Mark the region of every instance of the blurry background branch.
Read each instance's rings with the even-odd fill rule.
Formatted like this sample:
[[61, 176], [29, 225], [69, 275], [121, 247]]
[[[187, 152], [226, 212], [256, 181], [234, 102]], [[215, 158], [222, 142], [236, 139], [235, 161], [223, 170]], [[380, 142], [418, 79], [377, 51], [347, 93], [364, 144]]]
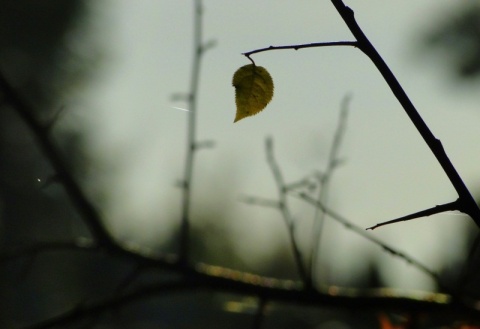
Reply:
[[[428, 312], [478, 318], [478, 310], [472, 303], [458, 304], [442, 294], [417, 295], [388, 289], [366, 290], [343, 289], [331, 285], [321, 292], [308, 291], [297, 281], [279, 278], [296, 273], [280, 271], [290, 267], [290, 255], [276, 254], [270, 259], [275, 277], [250, 272], [234, 253], [230, 239], [220, 227], [223, 219], [232, 219], [230, 209], [219, 215], [214, 210], [201, 215], [199, 210], [187, 210], [182, 218], [189, 224], [192, 216], [210, 218], [214, 224], [183, 235], [188, 245], [183, 250], [184, 259], [179, 264], [177, 256], [133, 242], [118, 233], [110, 236], [109, 223], [97, 209], [102, 209], [103, 196], [92, 191], [85, 178], [91, 170], [98, 170], [85, 151], [84, 135], [64, 123], [73, 110], [64, 97], [76, 85], [98, 68], [94, 44], [82, 49], [88, 58], [72, 59], [73, 50], [67, 45], [78, 44], [78, 35], [71, 36], [72, 26], [76, 26], [87, 7], [83, 1], [52, 1], [15, 0], [1, 2], [1, 26], [6, 28], [0, 29], [0, 66], [6, 77], [0, 111], [0, 230], [2, 247], [0, 257], [0, 326], [11, 328], [23, 327], [27, 323], [34, 323], [33, 328], [57, 327], [66, 324], [108, 327], [137, 326], [156, 327], [173, 323], [200, 328], [199, 318], [216, 323], [223, 323], [227, 311], [229, 324], [242, 328], [269, 322], [275, 310], [283, 316], [296, 312], [285, 312], [278, 305], [315, 306], [314, 313], [327, 318], [345, 321], [352, 314], [367, 315], [362, 311], [393, 310], [404, 312]], [[312, 176], [288, 184], [280, 173], [279, 195], [281, 199], [297, 196], [326, 216], [339, 220], [344, 226], [366, 234], [363, 230], [328, 208], [310, 193], [299, 192], [319, 185]], [[426, 273], [438, 283], [438, 274], [397, 249], [377, 241], [380, 247]], [[91, 211], [72, 209], [60, 184], [63, 170], [71, 177], [74, 203], [81, 208], [84, 202]], [[265, 198], [247, 198], [248, 202], [278, 209], [284, 209], [287, 204]], [[462, 290], [471, 290], [471, 282], [476, 283], [476, 269], [473, 262], [467, 274], [461, 277]], [[236, 295], [254, 299], [253, 310], [231, 307]], [[198, 94], [192, 86], [190, 94], [177, 98], [189, 102], [187, 109], [196, 113]], [[196, 150], [213, 146], [213, 142], [193, 139], [188, 144], [187, 151], [192, 153]], [[294, 242], [298, 221], [288, 209], [287, 224]], [[38, 144], [59, 159], [53, 166], [46, 161], [37, 148]], [[28, 110], [22, 116], [31, 121], [30, 129], [18, 120], [15, 103]], [[194, 49], [195, 60], [215, 43], [207, 41]], [[205, 263], [191, 261], [208, 253], [213, 261]], [[145, 225], [139, 215], [127, 219], [137, 225]], [[308, 328], [317, 323], [307, 317], [299, 316]], [[347, 316], [329, 313], [333, 307], [337, 311], [347, 310]], [[191, 189], [191, 179], [185, 179], [181, 187]], [[210, 265], [222, 263], [226, 258], [231, 268]], [[270, 163], [279, 168], [274, 157], [272, 144]], [[168, 217], [168, 211], [163, 209], [157, 217]], [[298, 327], [284, 321], [280, 324], [285, 327]], [[337, 169], [339, 157], [331, 162]], [[298, 260], [305, 256], [298, 248]], [[356, 278], [362, 275], [359, 271], [351, 275]], [[241, 319], [248, 320], [248, 326], [242, 325]], [[112, 116], [108, 125], [116, 125]], [[100, 170], [111, 171], [111, 166]], [[188, 259], [191, 266], [184, 266]], [[323, 179], [326, 172], [317, 177]]]
[[187, 143], [184, 173], [182, 188], [183, 192], [182, 198], [181, 219], [179, 242], [179, 262], [186, 265], [188, 263], [191, 234], [190, 224], [192, 212], [191, 210], [192, 204], [193, 178], [196, 151], [203, 147], [212, 147], [213, 143], [209, 141], [207, 142], [201, 142], [197, 141], [197, 122], [198, 108], [199, 86], [200, 73], [202, 58], [206, 51], [214, 47], [215, 42], [211, 40], [206, 43], [203, 39], [203, 7], [202, 0], [195, 0], [194, 3], [193, 33], [194, 31], [193, 44], [193, 58], [190, 87], [188, 95], [188, 106], [189, 114], [187, 120]]
[[[346, 127], [351, 99], [351, 95], [347, 95], [342, 101], [339, 114], [338, 125], [335, 132], [329, 154], [325, 171], [318, 175], [319, 187], [317, 198], [319, 202], [325, 205], [328, 203], [329, 186], [335, 171], [340, 165], [342, 161], [339, 155], [340, 148], [346, 131]], [[315, 281], [318, 278], [317, 273], [318, 266], [320, 263], [320, 256], [322, 236], [326, 214], [321, 208], [317, 207], [315, 208], [314, 225], [312, 229], [312, 248], [310, 256], [308, 269]]]

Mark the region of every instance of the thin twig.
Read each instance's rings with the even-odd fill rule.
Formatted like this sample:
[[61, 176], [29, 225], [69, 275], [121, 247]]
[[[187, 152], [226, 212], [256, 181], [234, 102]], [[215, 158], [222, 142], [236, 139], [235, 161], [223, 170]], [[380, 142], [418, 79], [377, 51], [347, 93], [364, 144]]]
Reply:
[[408, 215], [388, 221], [383, 222], [375, 225], [366, 229], [367, 230], [373, 230], [379, 227], [404, 221], [412, 220], [417, 218], [430, 216], [432, 215], [449, 211], [454, 211], [458, 209], [457, 201], [452, 202], [445, 204], [439, 205]]
[[334, 211], [330, 209], [320, 202], [304, 193], [300, 193], [296, 194], [290, 194], [316, 207], [319, 207], [323, 212], [334, 220], [344, 225], [346, 229], [350, 230], [379, 246], [392, 255], [402, 259], [430, 277], [441, 287], [446, 291], [450, 291], [442, 283], [438, 274], [419, 261], [408, 255], [388, 245], [366, 232], [365, 229], [357, 225]]
[[273, 140], [267, 137], [265, 145], [267, 160], [275, 180], [277, 186], [279, 202], [279, 209], [285, 222], [288, 231], [290, 242], [293, 252], [297, 270], [302, 281], [305, 285], [305, 289], [308, 290], [312, 288], [311, 276], [306, 269], [301, 254], [295, 235], [295, 225], [287, 203], [287, 192], [285, 183], [281, 171], [277, 162], [276, 161], [274, 153]]
[[353, 41], [340, 41], [338, 42], [323, 42], [317, 43], [299, 44], [295, 45], [277, 46], [271, 46], [254, 50], [247, 52], [243, 53], [243, 55], [250, 59], [250, 56], [257, 53], [274, 50], [288, 50], [286, 49], [297, 50], [307, 48], [327, 47], [338, 46], [350, 46], [357, 47], [357, 42]]
[[[348, 115], [349, 103], [351, 96], [347, 95], [342, 101], [337, 128], [336, 128], [327, 163], [327, 167], [325, 171], [320, 177], [320, 188], [317, 200], [323, 204], [327, 204], [329, 186], [334, 172], [340, 162], [338, 156], [341, 144], [346, 131], [346, 124]], [[309, 269], [313, 279], [317, 276], [315, 274], [316, 268], [315, 263], [319, 262], [321, 240], [325, 219], [325, 213], [321, 208], [317, 207], [315, 209], [314, 225], [312, 231], [312, 250], [310, 258]]]
[[455, 314], [455, 316], [468, 316], [474, 319], [480, 319], [480, 311], [472, 304], [460, 303], [456, 300], [452, 300], [446, 295], [433, 293], [412, 298], [412, 294], [408, 297], [396, 294], [394, 290], [369, 290], [366, 294], [363, 290], [348, 289], [348, 291], [338, 287], [334, 288], [335, 294], [318, 292], [313, 290], [307, 291], [300, 289], [287, 289], [277, 286], [273, 287], [270, 280], [261, 281], [257, 278], [256, 284], [252, 284], [252, 276], [243, 277], [239, 276], [235, 281], [230, 277], [197, 275], [183, 280], [152, 284], [146, 286], [119, 296], [113, 296], [93, 303], [83, 304], [53, 317], [24, 328], [25, 329], [45, 329], [63, 326], [88, 317], [96, 316], [114, 308], [119, 308], [140, 300], [144, 300], [148, 298], [157, 298], [170, 293], [195, 289], [227, 291], [246, 296], [257, 296], [265, 300], [320, 307], [339, 308], [343, 310], [363, 311], [368, 310], [399, 311], [408, 312], [412, 311], [419, 312], [442, 312], [442, 314]]
[[337, 10], [356, 39], [356, 41], [332, 42], [314, 43], [297, 45], [277, 46], [272, 46], [258, 49], [243, 53], [248, 58], [253, 62], [250, 56], [257, 53], [273, 50], [295, 49], [334, 46], [353, 46], [358, 48], [366, 55], [370, 58], [382, 75], [395, 96], [398, 100], [439, 163], [457, 192], [459, 197], [458, 210], [469, 215], [480, 229], [480, 209], [463, 181], [448, 157], [440, 140], [435, 137], [421, 117], [416, 109], [394, 75], [360, 28], [355, 19], [353, 10], [345, 5], [341, 0], [331, 0]]

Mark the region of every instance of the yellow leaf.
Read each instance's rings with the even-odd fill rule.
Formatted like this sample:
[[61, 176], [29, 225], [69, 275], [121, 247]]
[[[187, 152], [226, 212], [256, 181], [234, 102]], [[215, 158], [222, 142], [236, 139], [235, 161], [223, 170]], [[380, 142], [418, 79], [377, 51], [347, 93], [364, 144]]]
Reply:
[[246, 117], [254, 115], [263, 110], [271, 100], [273, 96], [273, 91], [274, 87], [272, 78], [265, 68], [253, 64], [249, 64], [238, 69], [234, 74], [232, 84], [235, 88], [236, 98], [235, 96], [237, 110], [234, 122], [236, 122]]

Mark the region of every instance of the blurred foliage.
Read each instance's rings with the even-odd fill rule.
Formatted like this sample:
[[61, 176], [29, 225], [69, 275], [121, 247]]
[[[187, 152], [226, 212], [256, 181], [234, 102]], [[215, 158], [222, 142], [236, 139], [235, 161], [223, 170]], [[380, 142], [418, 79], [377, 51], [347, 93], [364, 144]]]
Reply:
[[[0, 0], [0, 69], [35, 110], [33, 114], [45, 122], [54, 117], [64, 99], [64, 95], [88, 79], [97, 64], [98, 49], [88, 43], [88, 36], [83, 35], [82, 27], [88, 19], [89, 11], [88, 0]], [[99, 253], [67, 250], [23, 257], [0, 264], [0, 328], [16, 328], [55, 315], [82, 302], [115, 295], [123, 285], [128, 290], [149, 283], [170, 280], [177, 275], [160, 271], [145, 271], [131, 281], [126, 280], [137, 270], [132, 264]], [[36, 242], [53, 241], [66, 241], [88, 234], [65, 196], [61, 187], [55, 184], [44, 184], [55, 174], [38, 149], [29, 131], [9, 106], [0, 103], [0, 250], [4, 251]], [[209, 328], [213, 327], [249, 328], [256, 311], [256, 300], [215, 291], [186, 291], [186, 292], [161, 295], [122, 308], [120, 313], [116, 308], [100, 317], [93, 316], [75, 327], [130, 328]], [[227, 225], [228, 209], [222, 208], [195, 213], [197, 224], [193, 226], [191, 259], [277, 277], [296, 278], [291, 253], [287, 246], [278, 249], [267, 264], [259, 270], [238, 257]], [[372, 328], [379, 323], [375, 314], [337, 309], [318, 310], [296, 305], [276, 303], [268, 306], [264, 328]], [[88, 165], [82, 135], [74, 131], [64, 131], [56, 138], [71, 166], [78, 172]], [[361, 288], [382, 287], [382, 280], [376, 260], [368, 260], [370, 265], [365, 273], [353, 273], [351, 286]], [[163, 251], [175, 251], [175, 234], [163, 247]], [[480, 49], [477, 24], [477, 56]], [[432, 44], [441, 43], [432, 37]]]
[[447, 19], [438, 24], [438, 26], [427, 33], [425, 39], [426, 45], [436, 51], [441, 51], [446, 55], [447, 67], [451, 68], [453, 74], [461, 80], [477, 78], [480, 76], [480, 3], [477, 1], [469, 1], [467, 2], [458, 2], [455, 10], [450, 13]]
[[[0, 70], [35, 112], [31, 114], [45, 124], [54, 118], [65, 93], [88, 76], [91, 62], [83, 60], [84, 55], [75, 55], [81, 26], [88, 11], [87, 1], [77, 0], [0, 0]], [[0, 250], [5, 251], [16, 247], [28, 245], [36, 241], [68, 240], [75, 233], [85, 231], [71, 225], [77, 217], [59, 186], [55, 185], [47, 186], [46, 181], [54, 176], [49, 164], [37, 147], [36, 142], [28, 129], [9, 105], [0, 103]], [[60, 266], [64, 270], [78, 263], [86, 267], [84, 259], [76, 255], [75, 263], [71, 261], [72, 257], [60, 254], [43, 261], [36, 257], [22, 257], [15, 261], [1, 265], [0, 273], [0, 327], [11, 328], [14, 323], [23, 323], [55, 309], [56, 302], [52, 302], [52, 294], [42, 294], [54, 285], [63, 290], [63, 294], [57, 294], [57, 303], [67, 303], [69, 293], [78, 292], [87, 287], [86, 281], [82, 284], [67, 284], [82, 282], [81, 273], [55, 280], [55, 268]], [[83, 140], [77, 132], [58, 131], [58, 122], [53, 122], [56, 139], [70, 165], [79, 170], [78, 163], [73, 165], [74, 161], [83, 155]]]

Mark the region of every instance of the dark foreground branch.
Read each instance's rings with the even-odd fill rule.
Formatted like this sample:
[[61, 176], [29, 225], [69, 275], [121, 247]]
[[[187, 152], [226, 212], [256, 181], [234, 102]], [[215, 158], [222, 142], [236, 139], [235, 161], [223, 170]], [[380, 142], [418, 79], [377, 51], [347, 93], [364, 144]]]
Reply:
[[[217, 291], [230, 292], [245, 296], [258, 296], [262, 301], [279, 302], [301, 304], [307, 306], [348, 309], [354, 311], [362, 311], [375, 310], [419, 313], [440, 312], [445, 315], [451, 314], [471, 319], [480, 319], [480, 311], [472, 305], [452, 300], [446, 295], [440, 294], [429, 294], [415, 298], [397, 295], [391, 290], [371, 290], [367, 293], [334, 287], [330, 289], [331, 293], [324, 293], [299, 289], [294, 285], [287, 287], [272, 286], [272, 282], [276, 280], [215, 267], [216, 275], [195, 274], [182, 281], [177, 281], [150, 285], [131, 292], [92, 303], [82, 305], [31, 326], [25, 327], [25, 329], [45, 329], [73, 323], [81, 319], [99, 315], [114, 308], [119, 308], [140, 300], [155, 298], [169, 298], [169, 294], [184, 291], [212, 290]], [[232, 279], [232, 275], [237, 276]]]
[[26, 102], [22, 99], [7, 80], [2, 72], [0, 72], [0, 90], [3, 94], [5, 100], [18, 114], [32, 132], [42, 152], [49, 160], [55, 171], [55, 176], [63, 185], [70, 200], [87, 225], [97, 244], [108, 248], [112, 248], [116, 247], [116, 243], [112, 239], [102, 221], [100, 216], [92, 203], [88, 200], [77, 182], [67, 168], [68, 168], [62, 156], [49, 135], [50, 130], [48, 126], [43, 126], [35, 117], [33, 108]]

